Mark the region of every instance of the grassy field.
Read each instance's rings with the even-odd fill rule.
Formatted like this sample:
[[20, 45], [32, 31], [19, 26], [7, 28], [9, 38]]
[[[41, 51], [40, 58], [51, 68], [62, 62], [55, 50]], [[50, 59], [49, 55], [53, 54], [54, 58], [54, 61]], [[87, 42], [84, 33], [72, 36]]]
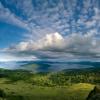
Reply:
[[86, 100], [86, 98], [91, 90], [94, 88], [94, 85], [83, 83], [74, 84], [70, 86], [58, 87], [49, 87], [35, 86], [31, 85], [33, 84], [26, 83], [23, 81], [19, 81], [12, 83], [7, 82], [7, 80], [3, 78], [1, 79], [0, 80], [0, 89], [4, 90], [5, 94], [6, 92], [6, 98], [7, 96], [6, 100]]
[[0, 69], [0, 98], [1, 96], [0, 100], [86, 100], [87, 97], [91, 90], [93, 90], [94, 86], [96, 85], [100, 85], [100, 70], [98, 69], [88, 69], [84, 70], [64, 71], [56, 73], [35, 73], [19, 70], [12, 71], [10, 70], [6, 70]]

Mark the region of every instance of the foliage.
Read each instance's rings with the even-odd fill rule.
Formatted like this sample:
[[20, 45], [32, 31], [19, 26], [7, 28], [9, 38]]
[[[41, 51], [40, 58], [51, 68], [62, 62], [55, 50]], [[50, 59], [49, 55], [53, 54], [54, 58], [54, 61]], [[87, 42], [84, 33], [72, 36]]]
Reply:
[[100, 69], [86, 69], [82, 70], [71, 70], [63, 71], [55, 73], [34, 73], [26, 71], [18, 70], [13, 71], [9, 70], [11, 71], [7, 70], [0, 70], [0, 77], [3, 78], [3, 77], [8, 79], [9, 81], [14, 82], [21, 80], [25, 81], [37, 86], [62, 86], [71, 85], [77, 83], [87, 83], [96, 84], [100, 84]]
[[[94, 85], [100, 85], [100, 70], [99, 68], [97, 69], [93, 69], [75, 70], [65, 70], [60, 72], [50, 73], [35, 73], [22, 70], [6, 70], [0, 69], [0, 89], [5, 91], [6, 93], [7, 100], [33, 100], [32, 98], [34, 98], [34, 100], [84, 100], [86, 99], [90, 91], [93, 89]], [[2, 90], [1, 92], [3, 93]]]

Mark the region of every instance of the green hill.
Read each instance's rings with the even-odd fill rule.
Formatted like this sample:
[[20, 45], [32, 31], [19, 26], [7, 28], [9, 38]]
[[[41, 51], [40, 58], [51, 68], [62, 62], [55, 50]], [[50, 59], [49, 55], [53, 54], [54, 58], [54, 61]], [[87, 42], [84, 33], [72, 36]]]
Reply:
[[[0, 90], [1, 100], [3, 99], [1, 98], [5, 98], [5, 100], [86, 100], [90, 92], [95, 86], [96, 85], [100, 85], [100, 70], [94, 69], [79, 70], [75, 70], [63, 71], [55, 73], [35, 73], [22, 70], [5, 70], [1, 69], [0, 72]], [[2, 93], [4, 94], [2, 97]]]

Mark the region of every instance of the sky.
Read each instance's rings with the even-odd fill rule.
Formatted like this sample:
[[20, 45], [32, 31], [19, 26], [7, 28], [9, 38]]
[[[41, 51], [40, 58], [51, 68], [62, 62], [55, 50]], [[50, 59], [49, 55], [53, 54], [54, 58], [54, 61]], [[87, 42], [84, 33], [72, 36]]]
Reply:
[[70, 60], [91, 59], [99, 59], [100, 57], [100, 0], [9, 0], [0, 0], [0, 61], [9, 61], [16, 60], [20, 61], [25, 60], [35, 60], [39, 59], [43, 60], [62, 61]]

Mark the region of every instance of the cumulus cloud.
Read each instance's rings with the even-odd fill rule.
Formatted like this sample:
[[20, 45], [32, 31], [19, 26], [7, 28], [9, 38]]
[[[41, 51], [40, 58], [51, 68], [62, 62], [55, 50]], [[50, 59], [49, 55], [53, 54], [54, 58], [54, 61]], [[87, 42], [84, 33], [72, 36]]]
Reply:
[[47, 34], [46, 36], [41, 39], [36, 41], [37, 42], [29, 41], [22, 42], [15, 46], [11, 48], [8, 48], [9, 51], [25, 52], [31, 52], [27, 54], [32, 54], [37, 56], [40, 57], [49, 58], [49, 57], [51, 58], [64, 57], [65, 55], [71, 57], [76, 56], [74, 55], [78, 56], [81, 55], [79, 56], [84, 56], [99, 57], [100, 55], [100, 48], [99, 43], [100, 45], [100, 40], [95, 37], [95, 33], [91, 32], [83, 35], [82, 34], [78, 34], [78, 35], [75, 33], [68, 35], [65, 37], [64, 37], [60, 34], [56, 32], [56, 33]]
[[[0, 6], [3, 13], [4, 14], [0, 13], [1, 19], [4, 18], [7, 20], [8, 16], [9, 18], [9, 22], [13, 21], [13, 23], [17, 23], [18, 25], [27, 29], [28, 27], [29, 33], [24, 36], [28, 39], [26, 39], [18, 44], [14, 44], [16, 45], [10, 47], [5, 50], [6, 51], [15, 52], [13, 51], [29, 54], [29, 53], [37, 56], [41, 58], [52, 57], [50, 58], [64, 57], [68, 56], [72, 57], [75, 55], [80, 56], [78, 55], [86, 56], [99, 57], [100, 55], [100, 48], [99, 43], [100, 45], [100, 40], [98, 36], [100, 36], [100, 16], [99, 5], [98, 7], [99, 1], [97, 0], [81, 0], [81, 3], [77, 0], [47, 0], [43, 2], [40, 0], [20, 0], [20, 2], [17, 0], [11, 0], [11, 2], [4, 0], [5, 2], [8, 6], [5, 8], [3, 2]], [[20, 16], [14, 12], [8, 7], [14, 4], [15, 6], [15, 11], [20, 11]], [[3, 15], [7, 16], [5, 18]]]
[[33, 50], [44, 50], [42, 49], [47, 50], [49, 50], [51, 47], [51, 50], [55, 48], [55, 49], [58, 48], [58, 49], [63, 48], [61, 46], [64, 41], [64, 39], [60, 34], [56, 32], [57, 33], [53, 33], [47, 34], [42, 38], [34, 42], [35, 41], [28, 40], [30, 41], [20, 42], [18, 45], [10, 47], [9, 50], [13, 50], [14, 49], [18, 51], [22, 51]]

